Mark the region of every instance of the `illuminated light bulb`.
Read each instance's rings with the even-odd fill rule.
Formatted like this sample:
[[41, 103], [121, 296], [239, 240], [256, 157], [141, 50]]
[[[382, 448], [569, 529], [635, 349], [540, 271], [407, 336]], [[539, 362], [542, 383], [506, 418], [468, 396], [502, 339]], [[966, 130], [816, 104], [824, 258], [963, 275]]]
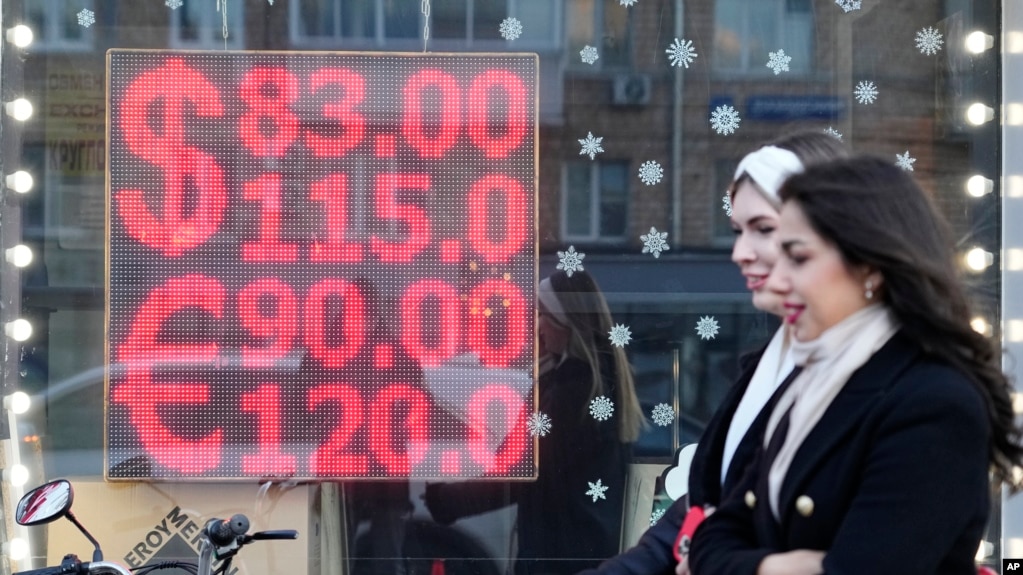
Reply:
[[981, 103], [974, 103], [968, 107], [966, 114], [967, 121], [974, 125], [981, 125], [994, 119], [994, 109]]
[[29, 478], [29, 471], [24, 465], [16, 464], [8, 468], [3, 470], [3, 480], [16, 487], [20, 487], [25, 485]]
[[1023, 342], [1023, 320], [1009, 320], [1006, 325], [1006, 336], [1008, 341], [1016, 343]]
[[1005, 49], [1007, 53], [1014, 54], [1023, 53], [1023, 32], [1019, 31], [1010, 31], [1005, 36]]
[[15, 414], [22, 414], [28, 411], [31, 405], [31, 399], [29, 395], [21, 391], [17, 391], [4, 397], [3, 402], [4, 408]]
[[33, 42], [34, 36], [32, 30], [28, 26], [21, 24], [8, 29], [5, 34], [7, 41], [20, 48], [24, 48], [28, 46]]
[[1023, 271], [1023, 249], [1017, 248], [1010, 248], [1005, 251], [1005, 264], [1007, 270], [1011, 271]]
[[20, 244], [6, 250], [5, 251], [5, 257], [7, 261], [16, 267], [22, 268], [27, 266], [32, 262], [33, 256], [32, 250], [27, 246]]
[[967, 50], [974, 54], [979, 54], [994, 47], [994, 38], [993, 36], [980, 31], [974, 31], [966, 36], [964, 44]]
[[1004, 186], [1004, 193], [1010, 197], [1017, 198], [1023, 197], [1023, 176], [1015, 175], [1010, 175], [1006, 180]]
[[32, 334], [32, 325], [25, 319], [20, 318], [6, 323], [4, 327], [5, 334], [16, 341], [24, 341], [30, 338]]
[[20, 170], [6, 176], [5, 181], [7, 187], [15, 191], [15, 192], [24, 194], [31, 190], [34, 184], [34, 181], [32, 175], [25, 171]]
[[1023, 104], [1017, 103], [1008, 103], [1005, 107], [1005, 123], [1012, 126], [1018, 126], [1023, 125]]
[[1003, 552], [1006, 557], [1018, 557], [1020, 553], [1023, 553], [1023, 538], [1019, 537], [1011, 537], [1005, 539]]
[[993, 181], [980, 175], [974, 175], [967, 180], [966, 189], [969, 194], [974, 197], [981, 197], [993, 191]]
[[20, 538], [12, 538], [11, 540], [4, 542], [0, 548], [3, 554], [8, 556], [11, 560], [18, 561], [22, 560], [28, 557], [30, 551], [28, 542], [24, 539]]
[[26, 98], [19, 98], [10, 102], [6, 102], [4, 105], [6, 113], [15, 119], [21, 121], [26, 121], [33, 115], [33, 106]]
[[970, 323], [973, 330], [982, 335], [986, 336], [990, 336], [992, 333], [992, 326], [982, 317], [977, 316], [973, 318]]
[[1023, 393], [1017, 392], [1013, 392], [1011, 396], [1013, 408], [1014, 413], [1018, 415], [1023, 413]]
[[965, 256], [965, 262], [968, 268], [974, 271], [982, 271], [993, 264], [994, 258], [992, 253], [978, 247], [968, 251]]

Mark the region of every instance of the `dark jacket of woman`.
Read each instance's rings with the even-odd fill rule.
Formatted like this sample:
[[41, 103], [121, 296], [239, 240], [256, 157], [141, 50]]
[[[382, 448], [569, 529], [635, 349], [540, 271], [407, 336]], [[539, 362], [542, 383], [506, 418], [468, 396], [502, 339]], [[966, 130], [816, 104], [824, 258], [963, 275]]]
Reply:
[[[507, 484], [472, 483], [430, 485], [426, 494], [426, 504], [436, 521], [444, 523], [514, 503], [518, 504], [517, 529], [518, 551], [515, 563], [515, 574], [573, 574], [617, 553], [619, 548], [629, 446], [618, 441], [618, 416], [599, 422], [589, 412], [591, 370], [586, 362], [568, 357], [560, 366], [539, 377], [539, 410], [550, 417], [552, 424], [549, 434], [539, 438], [539, 471], [537, 481]], [[608, 489], [595, 501], [586, 492], [598, 481]], [[613, 376], [608, 371], [604, 378], [607, 397], [614, 401]]]
[[732, 495], [696, 530], [689, 561], [695, 575], [755, 574], [764, 556], [797, 549], [825, 550], [824, 571], [829, 574], [975, 574], [974, 558], [989, 514], [988, 464], [990, 433], [985, 406], [980, 394], [963, 374], [936, 360], [925, 357], [911, 339], [899, 332], [851, 377], [798, 450], [781, 487], [778, 506], [781, 521], [775, 520], [768, 503], [765, 461], [759, 456]]
[[[724, 486], [721, 481], [721, 468], [725, 440], [734, 414], [751, 380], [764, 350], [762, 349], [740, 358], [740, 377], [727, 394], [705, 428], [690, 466], [689, 481], [689, 494], [675, 502], [658, 522], [643, 534], [637, 544], [625, 552], [602, 563], [598, 568], [587, 571], [584, 575], [673, 575], [677, 563], [672, 548], [690, 505], [697, 506], [711, 505], [716, 507], [722, 500], [723, 494], [733, 490], [754, 458], [764, 432], [770, 409], [762, 410], [738, 445], [725, 477]], [[768, 403], [769, 407], [776, 398], [772, 397]]]

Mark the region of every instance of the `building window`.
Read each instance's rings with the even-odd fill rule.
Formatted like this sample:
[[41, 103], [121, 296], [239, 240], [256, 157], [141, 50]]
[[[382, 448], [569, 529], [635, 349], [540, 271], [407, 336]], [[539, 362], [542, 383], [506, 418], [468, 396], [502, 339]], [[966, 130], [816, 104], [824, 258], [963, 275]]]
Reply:
[[811, 0], [760, 0], [753, 2], [742, 0], [718, 0], [715, 5], [714, 70], [718, 72], [756, 76], [774, 75], [772, 69], [767, 67], [770, 53], [784, 50], [786, 56], [790, 57], [788, 74], [806, 74], [813, 69], [813, 45], [814, 23]]
[[586, 45], [597, 48], [599, 57], [592, 66], [594, 68], [625, 68], [631, 65], [631, 38], [630, 11], [622, 8], [619, 4], [619, 0], [568, 0], [566, 18], [568, 61], [571, 67], [579, 69], [592, 69], [590, 65], [581, 60], [579, 53]]
[[204, 49], [216, 49], [225, 47], [224, 28], [224, 15], [220, 10], [227, 10], [227, 29], [226, 48], [239, 49], [244, 47], [244, 0], [226, 0], [226, 8], [218, 8], [216, 3], [200, 0], [184, 0], [180, 7], [170, 12], [170, 45], [175, 48]]
[[344, 2], [337, 0], [302, 0], [290, 3], [291, 17], [291, 35], [296, 44], [328, 44], [341, 39], [358, 42], [381, 43], [386, 39], [416, 39], [420, 37], [421, 24], [420, 5], [416, 3], [400, 2], [393, 0], [384, 0], [353, 2]]
[[[553, 49], [557, 44], [560, 0], [431, 0], [430, 19], [430, 44], [433, 49], [476, 47], [488, 47], [496, 49]], [[335, 0], [298, 0], [290, 3], [292, 41], [303, 46], [326, 45], [343, 40], [348, 43], [395, 46], [396, 41], [421, 42], [423, 22], [419, 3], [393, 0], [370, 0], [359, 2]], [[517, 18], [522, 24], [522, 34], [511, 44], [500, 35], [500, 24], [507, 17]]]
[[78, 22], [78, 13], [85, 9], [95, 11], [93, 0], [85, 0], [81, 2], [68, 2], [64, 0], [38, 0], [26, 3], [25, 10], [28, 25], [34, 32], [35, 37], [31, 49], [39, 51], [68, 51], [91, 47], [93, 36], [91, 28], [82, 27]]
[[602, 241], [623, 239], [627, 233], [628, 211], [628, 161], [613, 162], [570, 162], [565, 165], [561, 211], [562, 217], [561, 227], [563, 239], [570, 241]]

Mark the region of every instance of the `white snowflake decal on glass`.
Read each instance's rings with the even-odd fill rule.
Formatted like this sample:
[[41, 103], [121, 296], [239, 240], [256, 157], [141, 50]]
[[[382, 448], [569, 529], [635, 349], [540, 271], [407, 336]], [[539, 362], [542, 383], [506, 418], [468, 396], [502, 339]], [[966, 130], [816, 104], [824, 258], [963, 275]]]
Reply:
[[658, 403], [652, 410], [651, 417], [655, 424], [662, 427], [670, 425], [675, 420], [675, 413], [672, 407], [666, 403]]
[[585, 494], [592, 497], [592, 501], [595, 502], [599, 499], [606, 499], [605, 492], [608, 490], [609, 486], [604, 486], [601, 479], [597, 479], [596, 483], [591, 482], [587, 482], [589, 486], [589, 490]]
[[79, 25], [87, 28], [95, 23], [95, 16], [94, 12], [88, 9], [84, 9], [77, 13], [77, 20]]
[[824, 130], [824, 133], [835, 138], [839, 140], [843, 140], [843, 135], [835, 129], [830, 126]]
[[856, 10], [860, 10], [862, 7], [862, 0], [836, 0], [835, 3], [842, 8], [845, 13], [847, 13]]
[[539, 412], [531, 414], [527, 420], [527, 429], [531, 436], [537, 436], [544, 437], [549, 433], [552, 427], [551, 419], [545, 413]]
[[658, 259], [662, 251], [666, 251], [671, 249], [666, 241], [668, 234], [667, 232], [658, 232], [655, 227], [651, 227], [649, 233], [639, 237], [645, 243], [641, 253], [652, 253]]
[[620, 0], [620, 4], [621, 6], [630, 7], [636, 4], [637, 0]]
[[696, 333], [704, 340], [714, 339], [719, 331], [719, 325], [716, 319], [710, 316], [702, 316], [696, 325]]
[[897, 159], [895, 163], [896, 165], [904, 170], [909, 171], [914, 171], [913, 165], [916, 161], [916, 159], [911, 157], [908, 150], [903, 154], [896, 154]]
[[650, 522], [650, 526], [654, 525], [663, 517], [665, 513], [665, 509], [659, 509], [651, 512]]
[[499, 28], [500, 35], [505, 39], [510, 41], [519, 38], [523, 31], [522, 23], [517, 18], [509, 17], [503, 20], [500, 25]]
[[587, 64], [592, 65], [599, 59], [598, 49], [592, 46], [586, 45], [580, 52], [581, 61]]
[[871, 104], [875, 102], [879, 93], [875, 84], [871, 81], [862, 81], [857, 84], [854, 93], [857, 101], [862, 104]]
[[652, 160], [644, 162], [640, 167], [639, 172], [639, 177], [644, 184], [649, 185], [653, 185], [659, 183], [663, 176], [663, 170], [661, 166], [658, 162]]
[[568, 250], [564, 252], [560, 251], [557, 252], [559, 259], [556, 269], [565, 271], [567, 276], [571, 277], [575, 271], [584, 271], [582, 261], [585, 257], [585, 253], [580, 252], [576, 252], [574, 246], [570, 246]]
[[732, 217], [732, 206], [731, 201], [730, 194], [726, 192], [726, 193], [722, 198], [722, 207], [728, 217]]
[[581, 145], [580, 155], [590, 155], [591, 160], [595, 159], [595, 154], [605, 152], [600, 144], [601, 144], [603, 137], [594, 137], [592, 132], [588, 132], [586, 139], [578, 139], [578, 141]]
[[610, 418], [614, 412], [614, 405], [612, 401], [605, 396], [599, 396], [591, 400], [589, 410], [591, 415], [598, 421], [604, 421]]
[[688, 40], [675, 38], [673, 44], [665, 51], [668, 55], [672, 66], [688, 68], [697, 56], [695, 49], [692, 42]]
[[783, 49], [780, 49], [776, 52], [769, 52], [769, 60], [766, 66], [772, 69], [775, 75], [779, 75], [783, 71], [787, 72], [790, 70], [789, 65], [792, 59], [791, 57], [786, 55]]
[[735, 132], [738, 127], [741, 120], [737, 111], [730, 105], [719, 105], [712, 113], [710, 119], [711, 126], [719, 135], [729, 135]]
[[926, 27], [917, 32], [915, 40], [917, 49], [924, 55], [934, 55], [942, 48], [943, 42], [943, 36], [934, 27]]
[[173, 10], [180, 8], [183, 4], [183, 0], [165, 0], [165, 5]]
[[631, 341], [631, 332], [627, 325], [621, 324], [615, 324], [609, 332], [609, 339], [614, 346], [623, 347]]

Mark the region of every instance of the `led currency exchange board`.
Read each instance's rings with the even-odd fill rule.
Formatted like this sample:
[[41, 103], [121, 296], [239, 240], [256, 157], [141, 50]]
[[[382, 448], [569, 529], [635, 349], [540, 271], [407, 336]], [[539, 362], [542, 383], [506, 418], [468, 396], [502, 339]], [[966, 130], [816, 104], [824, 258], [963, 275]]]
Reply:
[[374, 478], [535, 477], [534, 443], [524, 424], [534, 405], [534, 304], [536, 280], [537, 58], [520, 54], [467, 55], [355, 53], [182, 52], [112, 50], [108, 55], [108, 187], [106, 476], [111, 479]]

